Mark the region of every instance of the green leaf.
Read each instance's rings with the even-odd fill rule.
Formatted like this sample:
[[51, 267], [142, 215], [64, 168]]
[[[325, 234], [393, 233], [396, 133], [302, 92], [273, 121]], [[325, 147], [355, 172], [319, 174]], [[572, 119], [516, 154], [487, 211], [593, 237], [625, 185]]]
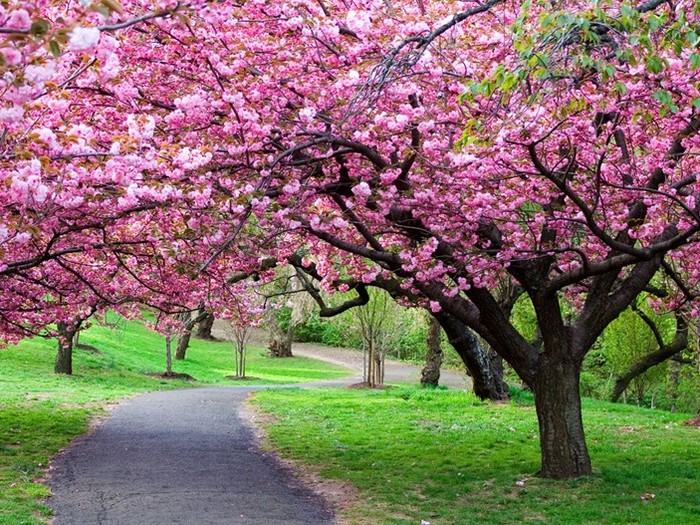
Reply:
[[647, 65], [647, 69], [649, 72], [657, 74], [662, 72], [664, 68], [663, 61], [658, 56], [654, 55], [649, 58]]
[[61, 52], [60, 47], [57, 41], [55, 39], [50, 41], [49, 46], [51, 52], [54, 57], [57, 58], [60, 56]]
[[40, 18], [34, 21], [31, 26], [29, 33], [33, 36], [40, 37], [47, 33], [50, 27], [50, 24], [48, 20]]
[[605, 63], [602, 68], [602, 77], [603, 81], [605, 81], [609, 80], [614, 77], [616, 72], [616, 68], [611, 64], [609, 63]]
[[657, 101], [663, 105], [665, 109], [667, 109], [675, 113], [679, 111], [678, 107], [676, 106], [673, 98], [670, 92], [663, 90], [658, 90], [652, 95], [653, 99]]
[[619, 95], [623, 95], [627, 93], [628, 89], [627, 89], [626, 85], [621, 82], [616, 82], [615, 85], [615, 90]]

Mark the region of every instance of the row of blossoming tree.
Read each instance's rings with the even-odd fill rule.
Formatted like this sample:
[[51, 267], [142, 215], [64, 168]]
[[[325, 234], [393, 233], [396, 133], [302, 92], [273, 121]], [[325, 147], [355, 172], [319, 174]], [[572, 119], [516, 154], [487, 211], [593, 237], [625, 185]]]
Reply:
[[[7, 341], [82, 317], [94, 308], [148, 304], [167, 311], [228, 304], [249, 274], [264, 282], [273, 265], [292, 264], [330, 290], [355, 291], [361, 305], [368, 285], [384, 288], [399, 300], [428, 308], [458, 344], [474, 331], [534, 390], [544, 477], [573, 478], [592, 472], [581, 419], [579, 377], [583, 358], [604, 329], [645, 290], [669, 307], [692, 311], [698, 280], [698, 163], [700, 117], [698, 4], [690, 0], [652, 0], [639, 4], [608, 0], [459, 2], [444, 0], [273, 0], [52, 2], [6, 2], [0, 14], [2, 79], [0, 193], [0, 327]], [[515, 296], [525, 293], [534, 307], [542, 340], [536, 344], [520, 334], [509, 320]], [[462, 355], [489, 397], [498, 397], [489, 360], [468, 344]]]

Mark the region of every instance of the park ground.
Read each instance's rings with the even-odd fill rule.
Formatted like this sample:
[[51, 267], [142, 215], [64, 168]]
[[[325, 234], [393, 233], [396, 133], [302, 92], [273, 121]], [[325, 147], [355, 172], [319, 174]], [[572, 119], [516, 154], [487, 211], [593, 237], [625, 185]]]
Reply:
[[[618, 523], [663, 524], [694, 523], [700, 514], [700, 430], [683, 424], [690, 416], [589, 400], [584, 400], [584, 417], [595, 470], [594, 476], [571, 482], [554, 482], [537, 478], [538, 440], [534, 407], [528, 394], [516, 390], [513, 403], [496, 405], [482, 402], [465, 390], [424, 390], [407, 385], [376, 391], [335, 388], [286, 388], [256, 392], [250, 402], [251, 411], [265, 433], [264, 446], [294, 464], [304, 479], [314, 479], [335, 506], [339, 522], [351, 524], [417, 524], [428, 520], [431, 525], [533, 523]], [[42, 500], [49, 494], [43, 483], [51, 456], [89, 428], [90, 422], [109, 413], [109, 406], [142, 391], [209, 385], [228, 385], [233, 361], [230, 344], [195, 341], [185, 362], [176, 362], [176, 371], [190, 373], [198, 382], [166, 381], [147, 374], [163, 370], [162, 342], [140, 325], [130, 324], [119, 331], [94, 326], [82, 339], [100, 351], [77, 350], [75, 377], [55, 377], [51, 372], [54, 342], [30, 341], [0, 352], [0, 523], [7, 525], [46, 523], [52, 513]], [[250, 384], [284, 385], [324, 381], [353, 382], [356, 373], [308, 359], [276, 360], [265, 357], [259, 346], [249, 353]], [[340, 351], [332, 359], [343, 361]]]

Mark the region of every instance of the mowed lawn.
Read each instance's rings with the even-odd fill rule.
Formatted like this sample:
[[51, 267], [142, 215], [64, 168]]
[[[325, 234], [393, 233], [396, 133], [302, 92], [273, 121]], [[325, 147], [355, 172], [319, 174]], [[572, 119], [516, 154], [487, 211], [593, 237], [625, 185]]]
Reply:
[[268, 431], [272, 445], [284, 455], [314, 466], [326, 478], [347, 481], [359, 489], [357, 495], [341, 514], [354, 525], [394, 524], [419, 525], [423, 519], [432, 525], [587, 524], [687, 525], [700, 523], [700, 430], [681, 425], [690, 416], [589, 400], [584, 400], [584, 416], [595, 475], [578, 481], [556, 482], [538, 478], [539, 448], [535, 410], [530, 395], [518, 392], [518, 401], [508, 404], [482, 403], [470, 393], [402, 387], [381, 391], [333, 390], [305, 391], [299, 389], [256, 392], [253, 405], [273, 415]]
[[[94, 347], [98, 351], [78, 350], [74, 351], [74, 376], [58, 376], [52, 373], [57, 341], [39, 339], [27, 340], [18, 345], [0, 350], [0, 525], [33, 525], [47, 522], [51, 511], [41, 502], [49, 490], [39, 482], [45, 475], [49, 459], [76, 436], [87, 431], [91, 419], [105, 413], [105, 405], [142, 392], [156, 390], [214, 385], [242, 384], [225, 378], [236, 373], [232, 343], [193, 340], [184, 361], [174, 361], [173, 371], [192, 375], [197, 381], [167, 380], [149, 375], [165, 372], [165, 339], [135, 321], [120, 321], [117, 330], [95, 325], [81, 335], [80, 342]], [[284, 384], [339, 378], [349, 373], [343, 369], [307, 358], [276, 359], [267, 357], [263, 348], [249, 347], [247, 373], [252, 379], [243, 384]]]

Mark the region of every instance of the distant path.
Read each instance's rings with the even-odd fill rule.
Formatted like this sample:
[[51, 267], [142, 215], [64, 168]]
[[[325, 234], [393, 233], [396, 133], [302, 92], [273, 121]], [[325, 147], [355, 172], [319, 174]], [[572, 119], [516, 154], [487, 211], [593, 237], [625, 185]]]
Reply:
[[[293, 355], [313, 358], [350, 369], [356, 373], [353, 377], [333, 381], [334, 383], [347, 384], [362, 382], [363, 366], [363, 353], [358, 350], [328, 346], [315, 343], [302, 343], [294, 342], [292, 346]], [[387, 359], [385, 363], [385, 383], [419, 384], [421, 376], [421, 367]], [[471, 380], [466, 374], [442, 369], [440, 377], [440, 385], [455, 389], [462, 389], [471, 388]], [[251, 344], [267, 347], [268, 341], [266, 332], [255, 328], [251, 336]], [[227, 335], [221, 321], [216, 320], [211, 334], [220, 339], [226, 339]]]
[[[361, 351], [332, 347], [310, 343], [293, 343], [293, 355], [317, 359], [348, 368], [356, 372], [355, 382], [361, 381], [363, 369], [363, 355]], [[385, 383], [396, 383], [419, 384], [421, 376], [421, 367], [387, 359], [385, 363]], [[440, 385], [456, 389], [464, 389], [471, 385], [470, 380], [466, 374], [441, 369]]]
[[121, 406], [92, 433], [83, 438], [55, 459], [49, 484], [54, 494], [48, 501], [55, 511], [54, 525], [329, 525], [333, 523], [331, 512], [320, 498], [301, 486], [272, 458], [262, 453], [255, 445], [253, 433], [238, 414], [251, 387], [220, 387], [158, 392], [139, 396]]

